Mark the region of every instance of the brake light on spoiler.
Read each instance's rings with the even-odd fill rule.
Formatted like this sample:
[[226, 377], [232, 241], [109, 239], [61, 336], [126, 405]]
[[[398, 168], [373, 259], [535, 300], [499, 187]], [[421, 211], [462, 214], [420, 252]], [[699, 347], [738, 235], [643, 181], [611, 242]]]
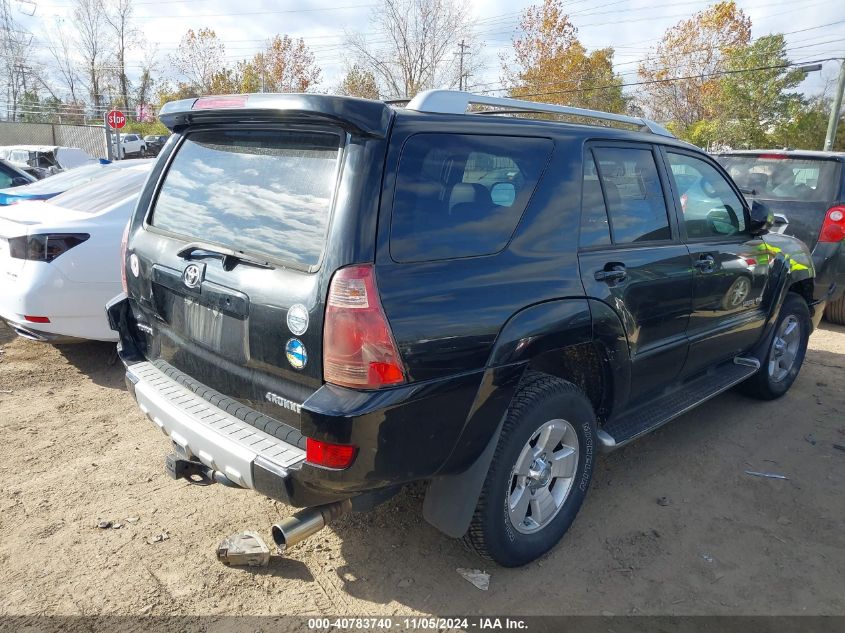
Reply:
[[247, 95], [234, 95], [230, 96], [223, 96], [201, 97], [196, 100], [192, 107], [193, 110], [231, 108], [245, 107], [247, 100]]

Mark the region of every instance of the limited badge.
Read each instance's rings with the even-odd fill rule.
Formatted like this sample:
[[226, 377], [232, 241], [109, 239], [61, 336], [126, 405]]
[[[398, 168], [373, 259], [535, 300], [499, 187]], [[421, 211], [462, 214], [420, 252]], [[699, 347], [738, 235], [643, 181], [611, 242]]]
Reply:
[[295, 304], [288, 309], [287, 316], [287, 326], [292, 333], [298, 336], [305, 333], [309, 324], [309, 314], [307, 308], [301, 304]]
[[137, 255], [133, 253], [129, 258], [130, 268], [133, 276], [138, 277], [140, 270], [140, 266], [139, 259]]
[[305, 367], [307, 362], [307, 353], [305, 348], [301, 341], [295, 338], [291, 338], [286, 345], [286, 356], [289, 363], [296, 369], [301, 369]]

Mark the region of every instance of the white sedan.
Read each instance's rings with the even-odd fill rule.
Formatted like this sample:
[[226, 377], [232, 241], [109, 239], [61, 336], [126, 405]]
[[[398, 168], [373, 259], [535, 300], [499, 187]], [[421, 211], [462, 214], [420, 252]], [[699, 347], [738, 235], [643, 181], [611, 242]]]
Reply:
[[48, 201], [26, 201], [0, 209], [0, 317], [19, 335], [35, 340], [55, 343], [83, 339], [116, 341], [116, 333], [110, 330], [104, 311], [105, 303], [121, 291], [120, 251], [122, 234], [154, 161], [148, 160], [128, 168], [115, 171], [72, 189]]

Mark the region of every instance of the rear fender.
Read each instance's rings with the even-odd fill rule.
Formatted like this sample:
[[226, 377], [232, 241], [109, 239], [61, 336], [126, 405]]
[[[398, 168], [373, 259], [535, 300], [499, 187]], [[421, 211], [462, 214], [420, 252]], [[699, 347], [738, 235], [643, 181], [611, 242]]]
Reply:
[[545, 357], [559, 351], [592, 342], [592, 324], [589, 304], [585, 298], [552, 301], [531, 306], [513, 316], [501, 330], [490, 354], [484, 378], [457, 445], [439, 473], [430, 483], [423, 506], [423, 513], [426, 520], [449, 536], [457, 538], [465, 533], [470, 523], [499, 438], [508, 407], [526, 370], [536, 358]]

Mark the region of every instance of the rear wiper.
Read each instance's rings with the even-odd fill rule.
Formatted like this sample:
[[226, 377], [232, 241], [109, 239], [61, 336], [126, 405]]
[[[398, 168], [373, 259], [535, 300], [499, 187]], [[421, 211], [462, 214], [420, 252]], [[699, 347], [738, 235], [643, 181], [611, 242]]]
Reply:
[[221, 258], [224, 270], [232, 270], [236, 264], [240, 263], [266, 269], [275, 269], [268, 261], [251, 257], [239, 252], [219, 246], [207, 244], [200, 242], [192, 242], [176, 253], [180, 257], [186, 259], [193, 259], [194, 254], [202, 253], [206, 256]]

